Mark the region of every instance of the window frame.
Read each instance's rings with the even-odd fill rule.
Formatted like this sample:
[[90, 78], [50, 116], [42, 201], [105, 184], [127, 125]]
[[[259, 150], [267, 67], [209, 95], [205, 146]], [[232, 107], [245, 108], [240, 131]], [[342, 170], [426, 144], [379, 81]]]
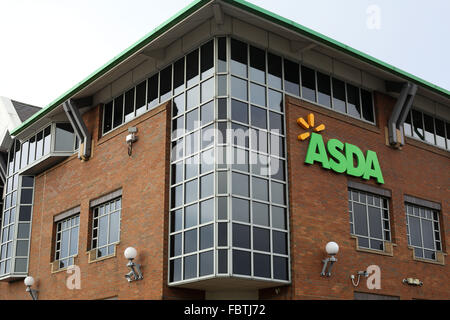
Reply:
[[[55, 222], [55, 231], [54, 246], [55, 244], [54, 251], [54, 262], [57, 263], [57, 269], [62, 270], [67, 268], [75, 264], [75, 259], [78, 255], [79, 251], [79, 243], [80, 221], [80, 213], [75, 213], [75, 214]], [[68, 230], [69, 230], [69, 242], [68, 240], [69, 255], [61, 259], [61, 256], [57, 257], [58, 253], [60, 253], [62, 246], [62, 232]], [[71, 231], [78, 226], [77, 245], [77, 249], [75, 254], [70, 255], [70, 247], [72, 243], [72, 235]], [[75, 225], [69, 225], [71, 226], [63, 230], [63, 224], [65, 223], [74, 221], [75, 218]], [[61, 260], [68, 260], [68, 265], [61, 267]], [[59, 250], [58, 247], [58, 241], [60, 243]], [[61, 235], [58, 240], [58, 234]], [[72, 261], [72, 264], [69, 262]]]

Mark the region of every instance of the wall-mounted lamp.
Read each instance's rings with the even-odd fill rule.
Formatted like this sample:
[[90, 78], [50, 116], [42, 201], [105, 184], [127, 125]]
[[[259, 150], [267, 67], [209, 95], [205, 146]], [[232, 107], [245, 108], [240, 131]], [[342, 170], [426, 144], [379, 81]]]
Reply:
[[413, 286], [422, 286], [423, 284], [423, 282], [418, 279], [410, 278], [406, 278], [405, 280], [404, 278], [402, 282], [405, 284]]
[[26, 287], [26, 292], [29, 292], [33, 300], [38, 300], [38, 290], [37, 290], [30, 288], [34, 285], [35, 281], [33, 277], [29, 276], [27, 276], [24, 280], [24, 284], [25, 284], [27, 288]]
[[[331, 256], [327, 258], [322, 261], [323, 263], [323, 267], [322, 269], [321, 276], [325, 276], [330, 277], [331, 275], [331, 271], [333, 264], [338, 261], [335, 257], [339, 250], [339, 247], [337, 243], [333, 242], [328, 242], [325, 248], [327, 254]], [[327, 269], [328, 263], [329, 263], [328, 271]]]
[[128, 155], [131, 156], [132, 154], [132, 144], [137, 141], [137, 135], [136, 137], [137, 129], [136, 127], [129, 127], [128, 129], [128, 133], [129, 133], [126, 137], [126, 142], [128, 146]]
[[124, 257], [130, 261], [127, 263], [127, 267], [131, 269], [129, 273], [125, 275], [125, 278], [130, 282], [144, 279], [142, 273], [140, 269], [141, 265], [133, 262], [137, 255], [137, 253], [136, 249], [132, 247], [128, 247], [124, 252]]
[[355, 275], [352, 274], [350, 277], [353, 285], [354, 287], [358, 287], [360, 281], [360, 277], [363, 276], [367, 278], [369, 275], [367, 271], [358, 271], [357, 274], [358, 278], [356, 282], [356, 284], [354, 280], [356, 278]]

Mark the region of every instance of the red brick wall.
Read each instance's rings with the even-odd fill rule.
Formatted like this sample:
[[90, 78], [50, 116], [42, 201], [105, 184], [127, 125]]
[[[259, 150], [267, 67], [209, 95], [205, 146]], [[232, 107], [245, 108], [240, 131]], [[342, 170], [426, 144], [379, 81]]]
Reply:
[[[116, 296], [120, 299], [158, 299], [184, 297], [188, 294], [191, 299], [203, 298], [203, 292], [167, 288], [167, 229], [169, 157], [169, 128], [168, 116], [170, 105], [166, 104], [155, 109], [124, 126], [99, 139], [97, 134], [100, 123], [101, 107], [94, 108], [83, 116], [94, 138], [92, 157], [88, 162], [82, 162], [74, 156], [36, 178], [30, 255], [29, 274], [35, 278], [40, 299], [102, 299]], [[123, 188], [120, 241], [115, 257], [88, 264], [89, 228], [89, 201], [108, 193]], [[81, 268], [81, 290], [67, 290], [66, 279], [71, 275], [64, 271], [52, 274], [51, 270], [54, 216], [78, 205], [81, 205], [78, 257], [75, 263]], [[124, 276], [129, 271], [123, 253], [124, 249], [129, 246], [134, 246], [138, 251], [136, 262], [142, 265], [144, 280], [128, 283]], [[22, 280], [11, 283], [0, 283], [0, 299], [30, 299]], [[133, 154], [129, 158], [125, 141], [128, 126], [136, 126], [139, 130], [137, 134], [139, 139], [133, 146]]]
[[[293, 98], [287, 97], [287, 137], [290, 192], [290, 229], [292, 272], [292, 286], [284, 289], [277, 296], [274, 289], [263, 290], [260, 295], [265, 298], [318, 299], [353, 299], [354, 291], [395, 296], [405, 299], [419, 298], [424, 299], [450, 299], [450, 270], [448, 256], [445, 266], [413, 260], [412, 250], [407, 248], [406, 225], [404, 198], [405, 194], [440, 203], [442, 208], [441, 234], [449, 244], [450, 226], [449, 214], [450, 200], [450, 162], [448, 153], [418, 142], [409, 142], [400, 150], [394, 150], [385, 144], [385, 127], [396, 100], [376, 92], [375, 97], [377, 126], [370, 125]], [[311, 112], [315, 114], [316, 124], [325, 124], [326, 129], [322, 134], [325, 142], [333, 138], [356, 145], [364, 152], [369, 149], [377, 153], [386, 184], [379, 186], [393, 192], [390, 204], [391, 225], [393, 241], [396, 245], [392, 257], [371, 253], [356, 251], [356, 241], [350, 237], [347, 185], [349, 179], [370, 185], [378, 186], [374, 180], [367, 181], [323, 169], [320, 164], [306, 165], [304, 161], [309, 140], [302, 142], [297, 139], [298, 134], [305, 132], [295, 121], [300, 117], [305, 117]], [[362, 278], [358, 287], [354, 289], [349, 276], [360, 270], [365, 270], [370, 265], [378, 265], [381, 269], [381, 290], [367, 290], [366, 278]], [[322, 261], [326, 256], [324, 248], [328, 241], [334, 241], [339, 244], [340, 250], [330, 278], [320, 276]], [[408, 277], [417, 278], [424, 282], [422, 287], [411, 287], [402, 283], [403, 279]]]

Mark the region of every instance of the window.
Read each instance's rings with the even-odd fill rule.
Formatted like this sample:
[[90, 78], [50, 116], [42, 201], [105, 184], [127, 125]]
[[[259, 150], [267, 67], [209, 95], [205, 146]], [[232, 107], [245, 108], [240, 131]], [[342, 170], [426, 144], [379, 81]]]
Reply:
[[95, 258], [101, 258], [106, 256], [115, 254], [115, 244], [119, 242], [120, 236], [121, 203], [121, 198], [117, 198], [113, 200], [104, 203], [93, 208], [92, 233], [91, 249], [96, 251]]
[[414, 249], [414, 257], [429, 260], [437, 260], [436, 253], [442, 251], [442, 246], [440, 230], [439, 213], [437, 210], [417, 205], [406, 203], [406, 215], [407, 231], [408, 245]]
[[56, 232], [55, 255], [55, 259], [58, 263], [58, 269], [66, 268], [74, 264], [74, 259], [78, 252], [79, 219], [79, 214], [68, 218], [64, 220], [57, 222]]
[[409, 137], [412, 137], [417, 139], [437, 146], [443, 149], [450, 150], [450, 123], [415, 109], [413, 109], [407, 116], [404, 125], [404, 134]]
[[348, 192], [349, 200], [350, 230], [351, 234], [357, 237], [359, 248], [363, 248], [384, 251], [385, 249], [385, 242], [391, 242], [389, 206], [388, 199], [377, 195], [360, 191], [359, 191], [350, 188]]

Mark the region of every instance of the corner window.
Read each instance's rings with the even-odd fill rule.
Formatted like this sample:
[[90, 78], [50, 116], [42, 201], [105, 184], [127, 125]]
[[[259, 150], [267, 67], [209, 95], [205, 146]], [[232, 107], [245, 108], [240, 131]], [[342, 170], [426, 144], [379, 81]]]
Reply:
[[56, 230], [55, 253], [55, 259], [58, 263], [58, 269], [66, 268], [74, 264], [74, 259], [78, 252], [79, 221], [79, 215], [76, 215], [58, 222], [57, 223]]
[[407, 203], [406, 204], [406, 213], [407, 233], [408, 245], [414, 249], [414, 257], [429, 260], [437, 260], [436, 253], [442, 251], [442, 246], [440, 230], [439, 215], [439, 211], [424, 207]]
[[119, 242], [120, 236], [121, 203], [121, 198], [116, 198], [114, 200], [104, 203], [93, 208], [92, 227], [92, 237], [91, 248], [96, 253], [95, 257], [96, 259], [115, 254], [115, 245]]
[[358, 248], [362, 248], [385, 251], [385, 242], [391, 242], [390, 221], [389, 208], [388, 199], [374, 194], [358, 191], [353, 189], [349, 189], [349, 202], [350, 230], [351, 234], [358, 238]]

